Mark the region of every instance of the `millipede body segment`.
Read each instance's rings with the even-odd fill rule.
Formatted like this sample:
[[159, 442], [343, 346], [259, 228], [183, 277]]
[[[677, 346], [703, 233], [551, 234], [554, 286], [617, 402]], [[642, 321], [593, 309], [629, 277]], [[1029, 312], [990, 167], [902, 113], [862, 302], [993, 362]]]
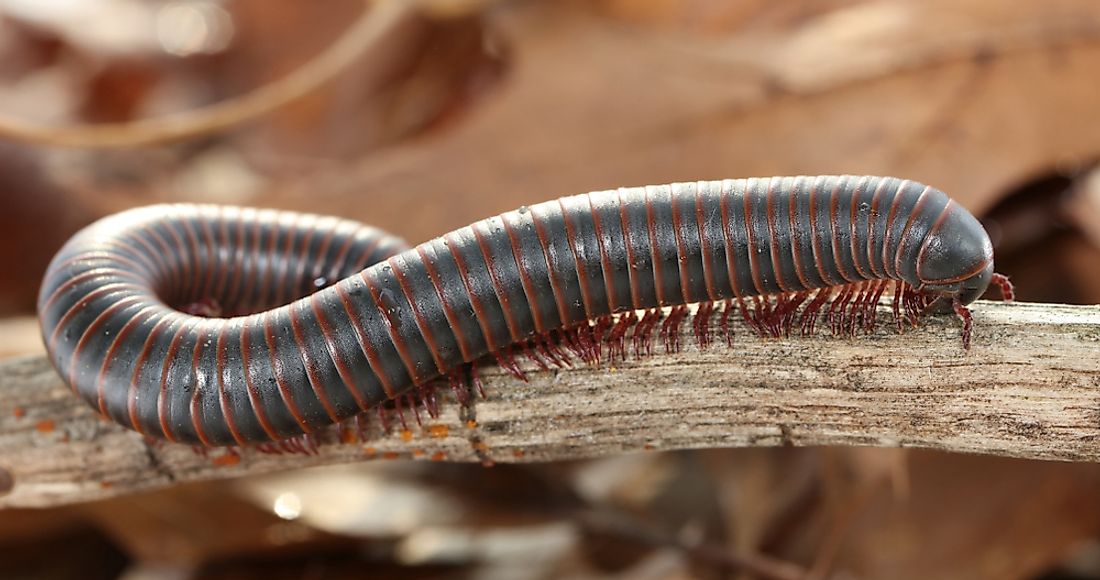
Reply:
[[869, 176], [821, 176], [727, 180], [628, 188], [577, 195], [519, 209], [466, 226], [410, 249], [392, 235], [348, 221], [305, 214], [193, 205], [163, 205], [136, 209], [103, 219], [75, 235], [51, 262], [38, 303], [43, 336], [55, 367], [76, 392], [110, 419], [147, 435], [207, 446], [283, 441], [356, 416], [491, 354], [520, 377], [511, 352], [524, 351], [540, 364], [566, 365], [572, 356], [595, 361], [604, 349], [625, 356], [629, 332], [635, 351], [644, 350], [659, 323], [661, 335], [672, 342], [686, 304], [701, 303], [695, 334], [708, 342], [710, 316], [721, 308], [721, 329], [728, 330], [730, 312], [738, 312], [758, 333], [780, 335], [797, 326], [811, 332], [820, 313], [837, 332], [873, 325], [875, 306], [888, 287], [893, 287], [895, 319], [913, 319], [928, 307], [955, 311], [964, 321], [964, 343], [969, 344], [970, 318], [966, 305], [982, 295], [992, 280], [1010, 297], [1008, 280], [994, 273], [991, 243], [977, 220], [939, 190], [911, 181]]

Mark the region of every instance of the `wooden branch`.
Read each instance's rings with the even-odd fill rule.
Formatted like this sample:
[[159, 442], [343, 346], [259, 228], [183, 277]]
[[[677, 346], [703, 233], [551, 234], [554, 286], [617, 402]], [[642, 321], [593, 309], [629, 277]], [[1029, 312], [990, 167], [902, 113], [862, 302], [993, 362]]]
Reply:
[[0, 485], [5, 491], [0, 506], [43, 506], [83, 501], [191, 481], [233, 477], [282, 469], [384, 458], [495, 462], [546, 461], [647, 450], [784, 445], [860, 445], [925, 448], [1043, 459], [1094, 461], [1100, 459], [1100, 307], [984, 302], [976, 304], [974, 345], [968, 353], [961, 348], [959, 322], [952, 317], [928, 317], [921, 328], [900, 335], [887, 323], [871, 334], [850, 338], [827, 335], [760, 340], [737, 320], [733, 349], [719, 343], [701, 351], [692, 336], [690, 318], [682, 325], [684, 349], [676, 354], [659, 353], [645, 359], [553, 372], [539, 371], [528, 363], [530, 382], [522, 383], [491, 365], [483, 371], [488, 396], [464, 410], [444, 392], [440, 417], [418, 427], [407, 410], [411, 429], [384, 434], [375, 420], [366, 443], [327, 443], [315, 456], [276, 456], [245, 449], [239, 455], [218, 450], [205, 457], [182, 445], [154, 443], [102, 419], [70, 393], [44, 358], [35, 356], [0, 362]]

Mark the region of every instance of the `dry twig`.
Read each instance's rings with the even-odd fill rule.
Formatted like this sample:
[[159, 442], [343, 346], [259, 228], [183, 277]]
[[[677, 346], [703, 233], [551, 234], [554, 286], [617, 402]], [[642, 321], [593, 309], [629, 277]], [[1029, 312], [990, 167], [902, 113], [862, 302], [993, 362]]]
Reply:
[[700, 351], [691, 338], [691, 319], [684, 323], [683, 352], [547, 373], [529, 369], [530, 383], [522, 383], [491, 366], [484, 371], [488, 396], [467, 409], [445, 402], [440, 417], [418, 427], [407, 412], [411, 429], [386, 434], [374, 423], [367, 443], [328, 443], [314, 456], [274, 456], [247, 450], [238, 455], [215, 452], [205, 457], [179, 444], [150, 445], [140, 436], [101, 419], [65, 387], [44, 357], [28, 357], [0, 363], [0, 472], [12, 483], [0, 506], [42, 506], [75, 502], [195, 481], [375, 458], [402, 458], [494, 462], [540, 461], [662, 449], [795, 445], [861, 445], [915, 447], [1031, 458], [1088, 461], [1100, 460], [1100, 356], [1100, 307], [983, 303], [975, 305], [975, 343], [968, 353], [960, 347], [958, 322], [952, 317], [929, 317], [922, 328], [899, 335], [887, 324], [870, 335], [851, 338], [826, 335], [761, 340], [739, 325], [731, 349], [719, 344]]

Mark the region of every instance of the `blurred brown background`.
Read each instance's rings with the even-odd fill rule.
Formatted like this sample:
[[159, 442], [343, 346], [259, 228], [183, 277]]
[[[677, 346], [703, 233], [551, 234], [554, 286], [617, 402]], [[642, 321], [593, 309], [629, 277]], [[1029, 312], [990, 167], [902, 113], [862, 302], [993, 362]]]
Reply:
[[[32, 316], [39, 277], [53, 253], [80, 225], [121, 208], [163, 201], [196, 201], [298, 209], [359, 219], [418, 242], [486, 216], [553, 197], [614, 186], [774, 174], [862, 173], [900, 175], [939, 186], [983, 218], [996, 244], [998, 269], [1012, 276], [1023, 301], [1100, 302], [1100, 122], [1100, 4], [1092, 0], [791, 0], [421, 1], [335, 79], [271, 114], [179, 142], [118, 149], [46, 147], [12, 134], [0, 142], [0, 356], [41, 352]], [[563, 464], [495, 467], [390, 462], [201, 485], [62, 509], [0, 512], [0, 578], [748, 578], [739, 557], [777, 565], [776, 578], [1100, 578], [1100, 469], [1092, 465], [1021, 461], [904, 450], [844, 449], [759, 449], [651, 454]], [[363, 12], [363, 1], [0, 0], [0, 115], [45, 126], [123, 122], [189, 110], [239, 97], [301, 68], [334, 43]]]

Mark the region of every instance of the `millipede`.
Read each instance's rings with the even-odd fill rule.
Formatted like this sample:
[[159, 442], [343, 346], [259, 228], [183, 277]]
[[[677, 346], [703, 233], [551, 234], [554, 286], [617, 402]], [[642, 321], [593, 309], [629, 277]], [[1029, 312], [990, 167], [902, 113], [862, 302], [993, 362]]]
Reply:
[[493, 356], [506, 371], [524, 379], [517, 356], [545, 368], [651, 353], [654, 335], [675, 351], [689, 305], [698, 304], [692, 326], [703, 347], [716, 331], [732, 344], [732, 323], [739, 319], [757, 335], [777, 337], [813, 333], [819, 317], [838, 335], [873, 330], [881, 298], [892, 291], [892, 316], [899, 330], [929, 311], [953, 313], [962, 321], [962, 347], [969, 349], [973, 322], [968, 306], [994, 284], [1009, 301], [1013, 290], [1006, 276], [994, 273], [992, 243], [977, 219], [941, 191], [913, 181], [875, 176], [801, 176], [709, 181], [617, 189], [565, 197], [491, 217], [411, 248], [387, 232], [346, 220], [299, 213], [202, 205], [161, 205], [139, 208], [104, 218], [77, 233], [52, 260], [37, 301], [43, 338], [54, 366], [75, 392], [110, 420], [151, 437], [201, 446], [269, 445], [301, 439], [326, 426], [354, 421], [392, 402], [415, 404], [430, 384], [476, 380], [476, 362]]

